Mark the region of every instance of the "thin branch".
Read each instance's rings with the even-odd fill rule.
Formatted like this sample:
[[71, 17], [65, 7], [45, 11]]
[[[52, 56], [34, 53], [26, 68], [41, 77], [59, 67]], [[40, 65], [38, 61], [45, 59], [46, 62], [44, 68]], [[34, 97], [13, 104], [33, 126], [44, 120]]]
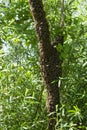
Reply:
[[61, 0], [61, 27], [64, 27], [64, 22], [65, 21], [64, 14], [64, 0]]
[[64, 0], [61, 0], [61, 21], [60, 26], [61, 30], [60, 31], [60, 35], [59, 33], [53, 42], [52, 41], [52, 46], [55, 47], [59, 44], [59, 43], [63, 45], [64, 39], [63, 33], [64, 21], [65, 21], [64, 14]]

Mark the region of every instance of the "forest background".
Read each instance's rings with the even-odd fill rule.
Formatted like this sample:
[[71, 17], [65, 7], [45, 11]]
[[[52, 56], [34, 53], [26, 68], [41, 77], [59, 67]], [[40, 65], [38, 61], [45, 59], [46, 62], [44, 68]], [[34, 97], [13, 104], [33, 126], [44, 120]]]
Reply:
[[[0, 129], [3, 130], [46, 130], [48, 121], [48, 115], [46, 107], [46, 90], [42, 78], [40, 68], [38, 47], [37, 46], [38, 41], [36, 35], [34, 27], [34, 23], [31, 14], [28, 1], [26, 0], [18, 0], [10, 1], [12, 0], [7, 1], [3, 0], [5, 1], [0, 1]], [[64, 19], [65, 25], [63, 29], [64, 39], [64, 43], [63, 48], [61, 45], [57, 46], [57, 49], [60, 54], [60, 56], [63, 60], [62, 68], [63, 70], [63, 74], [60, 78], [59, 83], [61, 85], [60, 89], [61, 103], [60, 113], [57, 114], [60, 118], [55, 127], [56, 130], [76, 130], [80, 129], [85, 130], [87, 129], [87, 87], [87, 28], [87, 9], [86, 0], [65, 0], [65, 6], [64, 10], [65, 20]], [[61, 4], [60, 0], [43, 0], [44, 8], [46, 12], [46, 17], [49, 23], [51, 34], [51, 41], [55, 38], [56, 34], [60, 32], [60, 26], [61, 14], [60, 12]]]

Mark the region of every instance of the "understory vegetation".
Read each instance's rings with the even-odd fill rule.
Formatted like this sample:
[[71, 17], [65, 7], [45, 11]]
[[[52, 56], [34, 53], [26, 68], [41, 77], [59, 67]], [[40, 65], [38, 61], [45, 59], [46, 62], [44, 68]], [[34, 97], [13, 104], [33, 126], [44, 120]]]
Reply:
[[[49, 114], [48, 116], [46, 105], [46, 94], [47, 96], [46, 90], [41, 74], [40, 68], [38, 47], [37, 45], [38, 41], [35, 33], [34, 24], [29, 7], [29, 4], [27, 0], [21, 0], [7, 1], [3, 0], [5, 1], [0, 1], [0, 130], [47, 130], [47, 125]], [[60, 45], [57, 46], [57, 49], [60, 54], [60, 59], [64, 60], [63, 61], [62, 68], [63, 73], [59, 80], [60, 88], [60, 97], [61, 105], [59, 113], [57, 113], [57, 117], [60, 117], [55, 127], [55, 130], [87, 130], [87, 70], [87, 4], [87, 0], [65, 0], [65, 7], [64, 11], [65, 19], [64, 27], [62, 28], [64, 36], [64, 43], [63, 47]], [[60, 33], [61, 28], [60, 27], [61, 14], [60, 9], [61, 3], [60, 5], [60, 0], [43, 0], [44, 8], [46, 12], [46, 16], [50, 27], [51, 35], [51, 41], [55, 38], [56, 34]], [[55, 107], [58, 109], [58, 106]]]

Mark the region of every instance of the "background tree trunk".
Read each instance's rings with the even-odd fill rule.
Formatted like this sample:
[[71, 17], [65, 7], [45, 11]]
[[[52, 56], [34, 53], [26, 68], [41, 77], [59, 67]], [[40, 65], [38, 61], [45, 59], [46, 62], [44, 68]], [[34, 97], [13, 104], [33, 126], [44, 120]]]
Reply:
[[58, 80], [61, 75], [61, 61], [59, 60], [59, 56], [57, 50], [51, 45], [50, 36], [49, 28], [48, 23], [45, 16], [45, 12], [43, 8], [42, 0], [29, 0], [30, 7], [32, 15], [34, 19], [36, 32], [37, 32], [37, 36], [39, 41], [38, 46], [39, 47], [40, 61], [41, 69], [43, 78], [45, 82], [47, 90], [47, 109], [49, 113], [53, 113], [54, 114], [50, 114], [49, 121], [49, 123], [48, 130], [53, 130], [55, 129], [56, 119], [56, 105], [58, 105], [59, 107], [60, 102], [59, 89], [58, 84]]

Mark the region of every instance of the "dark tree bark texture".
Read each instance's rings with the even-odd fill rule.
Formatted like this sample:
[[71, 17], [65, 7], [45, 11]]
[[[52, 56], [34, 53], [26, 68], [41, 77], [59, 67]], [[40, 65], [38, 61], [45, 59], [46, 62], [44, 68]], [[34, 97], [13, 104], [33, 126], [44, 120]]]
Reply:
[[51, 45], [50, 36], [49, 27], [48, 23], [46, 19], [45, 12], [43, 8], [42, 0], [29, 0], [30, 7], [33, 18], [35, 23], [35, 27], [37, 35], [39, 42], [38, 44], [40, 57], [40, 62], [42, 74], [44, 81], [46, 85], [47, 91], [47, 109], [49, 113], [55, 112], [53, 113], [55, 114], [50, 114], [49, 121], [49, 123], [48, 130], [55, 130], [55, 126], [56, 122], [55, 117], [56, 119], [56, 105], [59, 105], [60, 103], [59, 89], [58, 84], [58, 79], [61, 75], [61, 63], [59, 59], [59, 56], [57, 51], [54, 47], [54, 46]]

